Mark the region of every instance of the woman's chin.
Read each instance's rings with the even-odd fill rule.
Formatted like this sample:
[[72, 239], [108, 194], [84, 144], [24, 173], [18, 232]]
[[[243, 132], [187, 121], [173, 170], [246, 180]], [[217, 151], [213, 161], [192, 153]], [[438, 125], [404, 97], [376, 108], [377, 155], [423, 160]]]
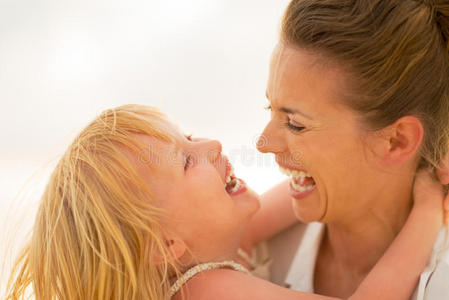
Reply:
[[323, 218], [323, 214], [322, 210], [317, 207], [310, 207], [308, 206], [303, 203], [299, 203], [297, 202], [301, 202], [294, 198], [292, 198], [292, 207], [295, 215], [299, 221], [306, 223], [317, 222], [321, 222]]

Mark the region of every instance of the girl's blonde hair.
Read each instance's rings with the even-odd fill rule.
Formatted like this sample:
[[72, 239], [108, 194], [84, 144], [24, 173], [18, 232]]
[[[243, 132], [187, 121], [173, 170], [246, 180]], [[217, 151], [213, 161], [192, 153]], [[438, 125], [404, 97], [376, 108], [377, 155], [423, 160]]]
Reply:
[[[30, 241], [15, 263], [8, 285], [8, 299], [25, 299], [30, 287], [35, 299], [166, 299], [169, 286], [168, 275], [177, 268], [167, 261], [161, 265], [151, 264], [151, 254], [157, 252], [166, 255], [166, 249], [163, 240], [164, 229], [161, 224], [162, 211], [151, 204], [152, 193], [145, 181], [140, 177], [130, 161], [124, 153], [124, 149], [140, 154], [145, 153], [145, 146], [135, 138], [136, 134], [145, 134], [167, 142], [174, 142], [174, 137], [166, 130], [167, 120], [161, 112], [154, 108], [141, 105], [125, 105], [112, 109], [105, 110], [78, 135], [61, 158], [52, 174], [43, 194]], [[152, 162], [145, 158], [149, 168]]]

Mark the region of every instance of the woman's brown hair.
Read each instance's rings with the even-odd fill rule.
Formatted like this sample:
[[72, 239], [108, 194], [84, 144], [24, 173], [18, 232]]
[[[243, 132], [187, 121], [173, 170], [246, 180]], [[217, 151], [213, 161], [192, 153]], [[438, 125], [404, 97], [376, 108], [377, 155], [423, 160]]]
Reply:
[[374, 131], [386, 127], [404, 115], [412, 115], [419, 118], [424, 128], [424, 136], [420, 149], [421, 162], [419, 167], [431, 166], [436, 167], [446, 153], [449, 145], [449, 61], [448, 57], [449, 41], [449, 0], [421, 1], [405, 0], [294, 0], [289, 4], [283, 19], [281, 38], [286, 45], [299, 48], [317, 54], [329, 62], [334, 63], [344, 71], [346, 87], [342, 93], [343, 102], [361, 115], [364, 127]]

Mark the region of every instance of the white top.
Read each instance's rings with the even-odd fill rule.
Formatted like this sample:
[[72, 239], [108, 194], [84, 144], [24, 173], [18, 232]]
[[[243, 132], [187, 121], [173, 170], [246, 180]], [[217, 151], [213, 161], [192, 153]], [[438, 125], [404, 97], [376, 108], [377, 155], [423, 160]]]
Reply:
[[[420, 280], [411, 299], [412, 300], [449, 300], [449, 233], [447, 228], [443, 228], [439, 234], [427, 266], [421, 275]], [[295, 290], [314, 293], [313, 280], [316, 260], [320, 244], [323, 236], [325, 225], [320, 223], [309, 223], [305, 229], [301, 241], [285, 278], [285, 285]]]

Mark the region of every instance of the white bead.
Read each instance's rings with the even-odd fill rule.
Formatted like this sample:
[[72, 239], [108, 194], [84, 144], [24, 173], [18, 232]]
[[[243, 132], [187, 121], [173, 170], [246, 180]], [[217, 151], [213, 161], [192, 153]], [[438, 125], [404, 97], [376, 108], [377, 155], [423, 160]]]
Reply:
[[170, 297], [177, 293], [182, 286], [190, 279], [198, 273], [207, 270], [223, 268], [230, 268], [236, 271], [239, 271], [247, 274], [251, 274], [246, 268], [239, 264], [233, 261], [225, 261], [221, 262], [214, 262], [201, 264], [193, 267], [187, 271], [171, 286], [170, 291]]

